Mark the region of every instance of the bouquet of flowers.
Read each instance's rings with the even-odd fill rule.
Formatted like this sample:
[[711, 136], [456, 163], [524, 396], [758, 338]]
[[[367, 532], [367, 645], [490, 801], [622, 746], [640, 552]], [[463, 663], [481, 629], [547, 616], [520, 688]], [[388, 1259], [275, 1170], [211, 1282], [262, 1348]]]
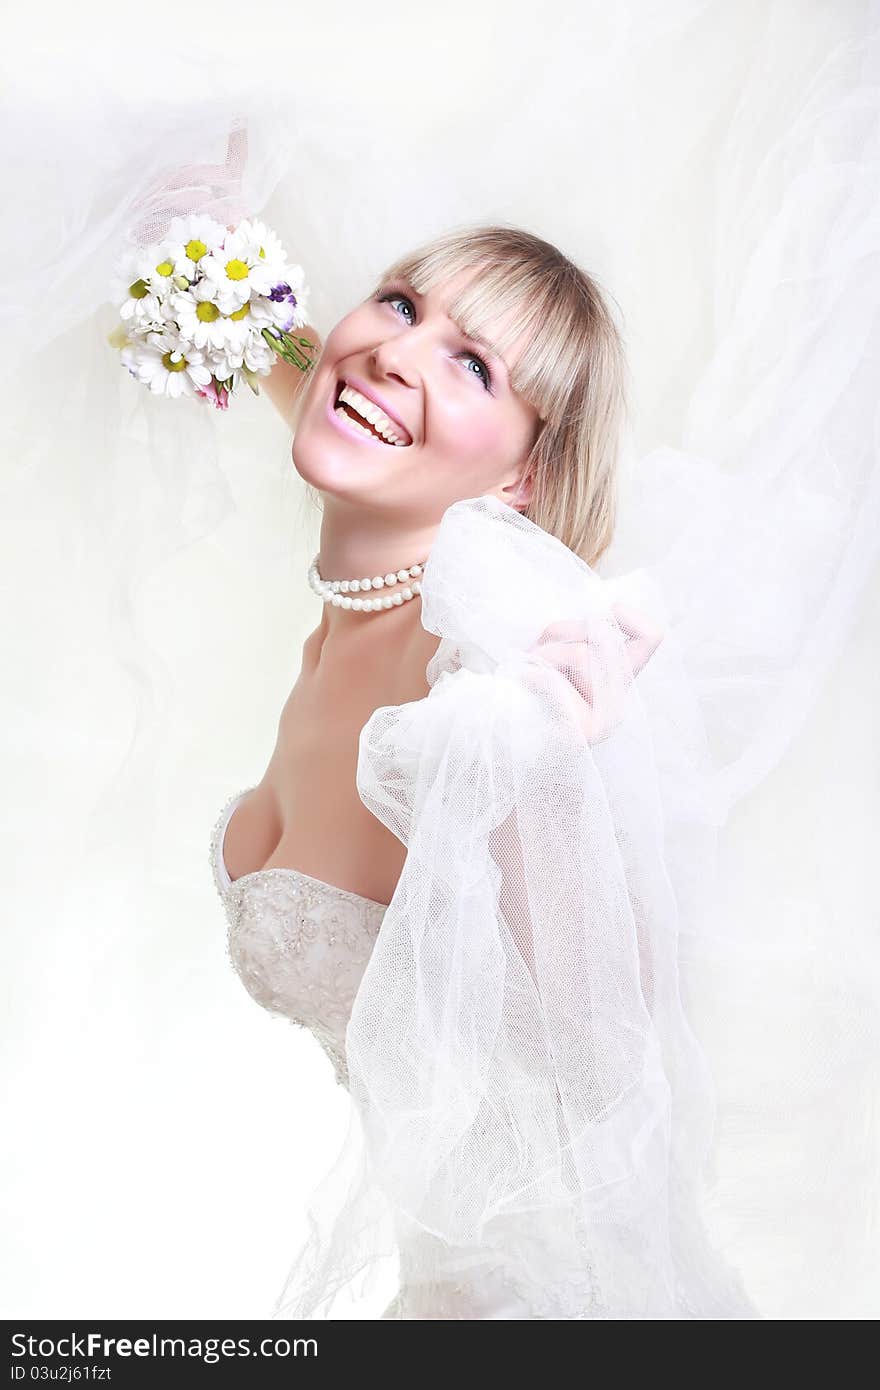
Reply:
[[307, 294], [302, 267], [288, 262], [279, 237], [259, 219], [245, 219], [233, 227], [223, 226], [210, 215], [195, 213], [172, 219], [164, 239], [148, 246], [129, 246], [117, 262], [113, 296], [123, 322], [108, 336], [111, 345], [121, 350], [121, 363], [154, 393], [174, 397], [197, 395], [218, 409], [227, 409], [230, 396], [243, 379], [258, 396], [257, 377], [269, 375], [276, 354], [306, 372], [313, 363], [307, 353], [315, 347], [308, 339], [290, 332], [305, 325]]

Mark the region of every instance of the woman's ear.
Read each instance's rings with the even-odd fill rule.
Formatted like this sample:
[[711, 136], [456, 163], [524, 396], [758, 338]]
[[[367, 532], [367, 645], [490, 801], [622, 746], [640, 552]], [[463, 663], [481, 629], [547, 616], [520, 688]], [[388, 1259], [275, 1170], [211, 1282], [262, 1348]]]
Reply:
[[507, 500], [518, 510], [524, 510], [530, 505], [533, 493], [534, 481], [532, 474], [527, 473], [518, 480], [512, 487]]

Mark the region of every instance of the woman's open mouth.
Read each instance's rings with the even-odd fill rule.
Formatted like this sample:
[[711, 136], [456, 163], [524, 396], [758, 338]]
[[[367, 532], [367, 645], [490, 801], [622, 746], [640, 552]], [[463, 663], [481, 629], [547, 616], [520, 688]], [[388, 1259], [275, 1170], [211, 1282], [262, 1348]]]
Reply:
[[337, 382], [332, 408], [332, 415], [348, 429], [387, 447], [407, 447], [412, 442], [402, 434], [400, 429], [381, 409], [340, 378]]

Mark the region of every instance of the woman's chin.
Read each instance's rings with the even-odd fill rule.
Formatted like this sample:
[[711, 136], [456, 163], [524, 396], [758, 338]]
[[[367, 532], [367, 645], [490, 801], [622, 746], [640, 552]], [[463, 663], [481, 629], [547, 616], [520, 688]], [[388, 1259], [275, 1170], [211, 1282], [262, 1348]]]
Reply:
[[402, 451], [389, 445], [376, 445], [367, 440], [346, 439], [324, 422], [303, 422], [295, 433], [291, 447], [292, 463], [303, 481], [317, 488], [352, 495], [362, 494], [367, 488], [371, 494], [384, 476], [394, 476], [390, 465], [398, 463], [397, 454]]
[[294, 468], [303, 482], [327, 497], [335, 497], [353, 502], [375, 500], [377, 495], [377, 478], [373, 472], [357, 466], [357, 459], [351, 459], [332, 449], [321, 450], [319, 458], [309, 449], [298, 450], [294, 441], [291, 456]]

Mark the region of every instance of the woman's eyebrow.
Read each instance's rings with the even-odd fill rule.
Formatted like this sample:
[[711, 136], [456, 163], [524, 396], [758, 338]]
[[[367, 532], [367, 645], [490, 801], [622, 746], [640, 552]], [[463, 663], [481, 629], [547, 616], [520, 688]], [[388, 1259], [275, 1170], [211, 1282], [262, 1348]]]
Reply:
[[[485, 349], [502, 366], [509, 377], [510, 373], [508, 365], [496, 345], [480, 334], [469, 334], [460, 322], [447, 313], [450, 320], [463, 337]], [[408, 280], [403, 280], [407, 287], [417, 299], [425, 299], [423, 295], [415, 289]]]
[[453, 319], [452, 321], [463, 337], [481, 346], [502, 365], [509, 376], [509, 369], [498, 348], [483, 336], [478, 334], [468, 334], [460, 323]]

